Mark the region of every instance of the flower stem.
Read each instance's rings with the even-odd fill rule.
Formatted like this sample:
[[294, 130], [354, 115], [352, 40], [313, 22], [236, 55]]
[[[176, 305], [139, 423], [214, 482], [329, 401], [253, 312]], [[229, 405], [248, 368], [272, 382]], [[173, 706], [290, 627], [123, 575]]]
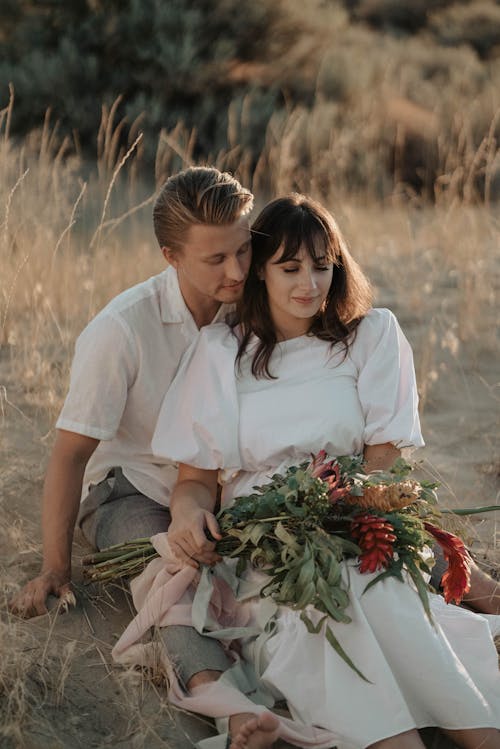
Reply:
[[464, 516], [500, 510], [500, 505], [491, 505], [489, 506], [484, 506], [469, 508], [441, 509], [439, 510], [441, 514], [452, 514], [462, 516]]

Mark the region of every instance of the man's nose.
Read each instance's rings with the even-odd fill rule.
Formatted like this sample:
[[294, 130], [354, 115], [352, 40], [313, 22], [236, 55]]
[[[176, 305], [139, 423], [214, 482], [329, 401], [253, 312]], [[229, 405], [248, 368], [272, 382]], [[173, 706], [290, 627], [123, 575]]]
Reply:
[[233, 281], [238, 282], [245, 280], [245, 273], [240, 260], [237, 256], [233, 256], [235, 257], [228, 258], [226, 262], [226, 273], [227, 277]]

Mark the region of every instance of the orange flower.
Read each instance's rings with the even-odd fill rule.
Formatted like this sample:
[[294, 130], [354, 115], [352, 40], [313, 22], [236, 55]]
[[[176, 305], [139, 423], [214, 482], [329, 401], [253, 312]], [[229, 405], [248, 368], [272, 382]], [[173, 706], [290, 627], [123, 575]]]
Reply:
[[463, 597], [470, 589], [471, 565], [472, 560], [470, 555], [461, 539], [456, 536], [429, 523], [424, 523], [425, 528], [436, 540], [442, 548], [445, 559], [448, 563], [448, 567], [441, 580], [445, 600], [447, 603], [454, 602], [459, 605]]

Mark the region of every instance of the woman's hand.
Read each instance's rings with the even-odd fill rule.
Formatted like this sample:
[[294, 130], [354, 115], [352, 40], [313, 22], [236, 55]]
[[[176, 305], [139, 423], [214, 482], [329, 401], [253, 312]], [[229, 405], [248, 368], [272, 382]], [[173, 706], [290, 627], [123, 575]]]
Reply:
[[221, 538], [220, 530], [216, 518], [210, 511], [196, 507], [173, 516], [168, 532], [168, 540], [171, 550], [178, 559], [187, 565], [197, 568], [200, 563], [212, 565], [220, 561], [221, 557], [215, 551], [216, 542], [209, 540], [206, 531], [210, 533], [211, 537], [217, 540]]
[[[179, 469], [178, 480], [172, 494], [170, 505], [172, 520], [168, 530], [168, 541], [174, 555], [182, 562], [196, 568], [202, 563], [212, 565], [220, 561], [221, 557], [215, 551], [216, 541], [221, 539], [220, 529], [213, 513], [216, 504], [217, 484], [217, 471], [196, 468], [181, 463]], [[209, 533], [212, 540], [207, 537]]]

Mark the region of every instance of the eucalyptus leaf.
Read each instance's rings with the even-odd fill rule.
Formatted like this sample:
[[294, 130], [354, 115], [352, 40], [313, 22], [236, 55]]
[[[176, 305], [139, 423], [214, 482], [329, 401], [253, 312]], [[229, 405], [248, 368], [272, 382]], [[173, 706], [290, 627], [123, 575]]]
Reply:
[[316, 587], [313, 582], [309, 582], [303, 589], [300, 594], [300, 596], [296, 602], [296, 608], [302, 609], [311, 604], [316, 596]]
[[425, 611], [430, 622], [434, 625], [434, 621], [431, 613], [428, 594], [428, 587], [418, 567], [412, 559], [407, 559], [407, 568], [410, 575], [415, 584], [419, 596], [423, 605]]
[[309, 558], [303, 562], [300, 568], [300, 572], [297, 581], [297, 586], [301, 589], [303, 588], [313, 581], [315, 577], [316, 567], [313, 559]]
[[249, 538], [250, 542], [256, 546], [257, 546], [262, 537], [271, 529], [271, 525], [267, 523], [256, 523], [252, 529]]
[[338, 641], [331, 629], [327, 625], [326, 630], [326, 637], [329, 643], [341, 658], [366, 682], [371, 684], [372, 682], [366, 678], [362, 672], [358, 669], [352, 660], [347, 654]]
[[298, 552], [301, 548], [297, 541], [296, 537], [287, 531], [285, 527], [281, 521], [278, 521], [274, 529], [274, 534], [286, 547]]

